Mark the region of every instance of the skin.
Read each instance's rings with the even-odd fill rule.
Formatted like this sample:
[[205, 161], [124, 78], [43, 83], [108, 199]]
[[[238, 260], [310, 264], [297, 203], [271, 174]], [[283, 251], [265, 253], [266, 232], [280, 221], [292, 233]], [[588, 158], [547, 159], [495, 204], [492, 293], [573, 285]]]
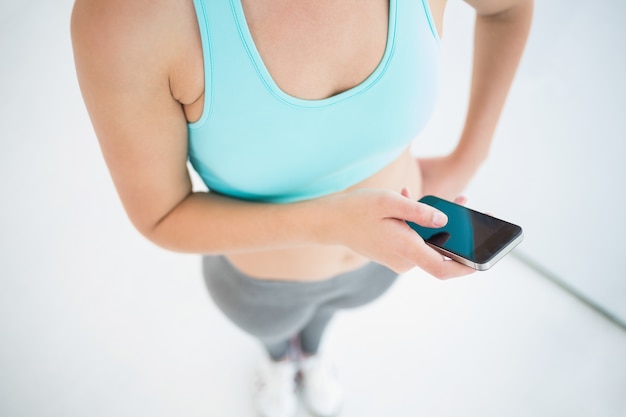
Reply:
[[[77, 72], [83, 96], [111, 176], [131, 222], [147, 239], [166, 249], [182, 252], [226, 255], [237, 268], [256, 278], [302, 281], [320, 280], [357, 268], [372, 259], [400, 273], [418, 267], [441, 279], [466, 275], [473, 271], [438, 254], [404, 223], [405, 219], [427, 226], [440, 226], [446, 219], [440, 212], [414, 201], [427, 192], [451, 199], [460, 194], [487, 155], [493, 134], [528, 35], [532, 12], [532, 0], [467, 0], [477, 11], [471, 96], [465, 126], [457, 147], [450, 155], [417, 161], [408, 150], [385, 168], [347, 190], [310, 201], [279, 205], [248, 202], [193, 190], [187, 168], [187, 123], [199, 119], [204, 105], [204, 73], [201, 44], [192, 0], [76, 0], [72, 17], [72, 35]], [[277, 86], [292, 96], [313, 99], [331, 96], [359, 84], [375, 69], [384, 52], [387, 33], [388, 0], [243, 0], [242, 4], [254, 41]], [[429, 0], [438, 31], [442, 32], [445, 0]]]

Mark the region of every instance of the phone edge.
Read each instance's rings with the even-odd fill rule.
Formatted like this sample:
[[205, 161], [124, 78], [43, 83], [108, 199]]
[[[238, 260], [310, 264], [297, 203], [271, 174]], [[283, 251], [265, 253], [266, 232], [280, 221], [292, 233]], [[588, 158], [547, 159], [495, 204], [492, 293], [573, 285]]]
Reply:
[[474, 269], [478, 271], [485, 271], [491, 268], [507, 254], [509, 253], [523, 241], [524, 237], [523, 229], [520, 228], [520, 234], [505, 246], [489, 260], [483, 263], [476, 263], [455, 253], [450, 252], [445, 249], [425, 241], [425, 243], [443, 255], [455, 261]]

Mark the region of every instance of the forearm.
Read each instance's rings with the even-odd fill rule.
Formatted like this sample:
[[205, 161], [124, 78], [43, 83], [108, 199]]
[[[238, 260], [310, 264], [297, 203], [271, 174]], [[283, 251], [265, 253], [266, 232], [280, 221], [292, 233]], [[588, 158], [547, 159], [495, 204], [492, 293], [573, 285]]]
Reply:
[[381, 189], [365, 188], [337, 193], [307, 201], [285, 204], [271, 204], [248, 202], [229, 198], [210, 193], [191, 193], [156, 224], [140, 231], [152, 242], [167, 249], [181, 252], [211, 254], [228, 254], [315, 245], [342, 245], [371, 260], [387, 266], [397, 272], [404, 272], [417, 266], [438, 278], [443, 279], [468, 274], [470, 269], [458, 263], [447, 260], [431, 248], [407, 225], [406, 220], [427, 227], [442, 227], [447, 220], [445, 215], [432, 207], [408, 198], [405, 192], [399, 193]]
[[143, 234], [154, 243], [164, 248], [178, 252], [212, 254], [224, 254], [260, 250], [282, 248], [323, 243], [325, 227], [322, 223], [323, 216], [319, 205], [314, 202], [305, 202], [285, 204], [269, 204], [237, 200], [212, 193], [196, 192], [189, 195], [159, 222]]
[[525, 1], [510, 9], [499, 13], [486, 15], [478, 13], [476, 18], [471, 92], [466, 120], [460, 141], [455, 151], [456, 156], [471, 165], [478, 165], [487, 157], [494, 133], [523, 52], [530, 28], [533, 6], [532, 1]]

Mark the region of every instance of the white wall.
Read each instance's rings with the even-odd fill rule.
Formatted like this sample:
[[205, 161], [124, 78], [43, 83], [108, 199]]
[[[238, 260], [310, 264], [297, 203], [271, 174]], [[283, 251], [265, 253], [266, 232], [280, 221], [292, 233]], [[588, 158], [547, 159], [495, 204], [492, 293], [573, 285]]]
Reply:
[[[536, 1], [535, 19], [527, 50], [509, 99], [489, 158], [467, 191], [471, 205], [516, 222], [525, 228], [526, 238], [517, 251], [626, 322], [626, 275], [623, 271], [626, 200], [624, 181], [626, 177], [626, 29], [623, 23], [626, 12], [626, 3], [618, 0], [587, 2], [580, 0]], [[472, 45], [466, 29], [472, 25], [471, 9], [460, 2], [450, 2], [443, 41], [444, 89], [439, 108], [432, 123], [416, 145], [417, 152], [438, 153], [450, 150], [459, 133], [464, 115], [471, 57], [463, 45]]]

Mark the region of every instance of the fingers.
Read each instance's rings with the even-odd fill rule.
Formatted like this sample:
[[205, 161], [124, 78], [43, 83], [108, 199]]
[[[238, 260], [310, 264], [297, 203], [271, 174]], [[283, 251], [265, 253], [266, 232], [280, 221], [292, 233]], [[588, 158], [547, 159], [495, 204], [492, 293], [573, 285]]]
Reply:
[[[443, 255], [437, 253], [439, 259], [434, 263], [423, 269], [437, 279], [444, 280], [465, 276], [476, 272], [475, 270], [462, 264], [448, 258], [443, 257]], [[430, 249], [435, 252], [431, 247]]]
[[446, 279], [468, 275], [475, 272], [473, 269], [447, 258], [426, 244], [421, 237], [405, 224], [406, 228], [398, 240], [399, 246], [398, 255], [411, 265], [407, 270], [416, 266], [438, 279]]
[[[389, 192], [370, 194], [368, 198], [374, 195], [376, 199], [368, 201], [376, 213], [371, 213], [387, 224], [384, 241], [385, 253], [379, 252], [373, 257], [397, 272], [403, 273], [417, 266], [438, 279], [446, 279], [463, 276], [475, 272], [473, 269], [445, 257], [426, 244], [420, 236], [406, 224], [406, 221], [413, 222], [422, 226], [437, 228], [445, 226], [448, 220], [445, 214], [431, 206], [413, 200], [408, 189], [404, 188], [400, 193]], [[467, 201], [463, 196], [454, 200], [458, 204], [463, 204]]]
[[409, 198], [408, 190], [404, 188], [400, 195], [394, 194], [386, 201], [384, 209], [388, 218], [393, 218], [413, 222], [422, 226], [437, 228], [445, 226], [448, 220], [446, 215], [442, 212], [426, 204], [414, 201]]
[[[454, 199], [455, 204], [463, 205], [463, 206], [467, 204], [467, 198], [464, 196], [459, 196]], [[494, 217], [494, 216], [493, 212], [486, 212], [484, 213], [488, 215]]]
[[455, 203], [460, 205], [464, 205], [467, 203], [467, 199], [466, 197], [461, 195], [462, 196], [457, 196], [454, 200]]

